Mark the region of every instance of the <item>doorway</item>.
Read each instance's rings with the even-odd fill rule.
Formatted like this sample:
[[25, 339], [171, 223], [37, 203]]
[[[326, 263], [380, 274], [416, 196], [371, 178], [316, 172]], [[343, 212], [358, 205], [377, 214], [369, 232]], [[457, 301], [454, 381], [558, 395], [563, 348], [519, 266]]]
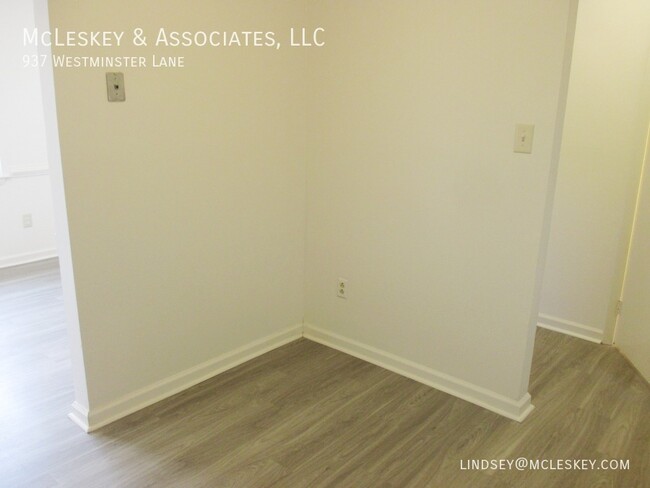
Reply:
[[[71, 405], [83, 404], [85, 388], [72, 273], [56, 120], [52, 66], [42, 61], [51, 59], [47, 51], [23, 45], [23, 29], [49, 29], [47, 0], [28, 2], [12, 0], [2, 3], [0, 15], [0, 61], [3, 67], [0, 150], [0, 220], [3, 226], [0, 242], [0, 308], [2, 372], [0, 379], [3, 432], [2, 442], [12, 444], [17, 450], [1, 449], [0, 464], [19, 471], [38, 450], [38, 438], [53, 434], [53, 429], [74, 427], [65, 416]], [[78, 388], [82, 397], [75, 395]]]

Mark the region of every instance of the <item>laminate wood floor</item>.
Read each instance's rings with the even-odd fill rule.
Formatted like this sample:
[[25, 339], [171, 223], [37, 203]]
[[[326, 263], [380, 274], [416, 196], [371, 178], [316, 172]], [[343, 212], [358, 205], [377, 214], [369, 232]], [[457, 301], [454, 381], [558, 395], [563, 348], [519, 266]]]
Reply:
[[[60, 285], [55, 261], [0, 272], [0, 487], [384, 487], [650, 487], [650, 387], [616, 350], [541, 329], [538, 333], [530, 389], [536, 409], [523, 423], [511, 421], [471, 404], [313, 342], [301, 339], [271, 352], [89, 435], [82, 432], [66, 416], [73, 398]], [[515, 459], [520, 457], [543, 460], [629, 459], [629, 470], [461, 470], [472, 459]]]

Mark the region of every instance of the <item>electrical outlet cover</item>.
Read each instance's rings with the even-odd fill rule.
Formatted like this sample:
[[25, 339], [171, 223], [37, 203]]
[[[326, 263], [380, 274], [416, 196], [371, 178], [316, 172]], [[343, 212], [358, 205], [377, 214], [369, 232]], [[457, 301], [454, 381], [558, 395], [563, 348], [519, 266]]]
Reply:
[[340, 298], [347, 299], [348, 294], [348, 290], [347, 279], [341, 278], [339, 278], [337, 284], [337, 296]]

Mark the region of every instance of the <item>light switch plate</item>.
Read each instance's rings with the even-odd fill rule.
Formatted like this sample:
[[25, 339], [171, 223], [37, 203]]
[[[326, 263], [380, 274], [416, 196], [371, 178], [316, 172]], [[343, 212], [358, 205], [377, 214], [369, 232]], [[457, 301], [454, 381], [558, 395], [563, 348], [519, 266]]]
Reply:
[[126, 100], [125, 93], [124, 77], [123, 73], [117, 72], [110, 72], [106, 74], [107, 90], [109, 102], [122, 102]]
[[515, 127], [515, 131], [514, 146], [513, 151], [519, 153], [532, 153], [533, 138], [534, 132], [534, 125], [530, 124], [517, 124]]

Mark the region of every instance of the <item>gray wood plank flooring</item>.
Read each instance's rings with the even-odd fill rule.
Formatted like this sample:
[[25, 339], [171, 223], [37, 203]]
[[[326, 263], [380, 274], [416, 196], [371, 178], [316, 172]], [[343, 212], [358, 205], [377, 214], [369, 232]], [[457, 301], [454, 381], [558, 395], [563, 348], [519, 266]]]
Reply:
[[[537, 336], [530, 389], [536, 408], [524, 423], [513, 422], [471, 404], [313, 342], [301, 339], [264, 355], [89, 435], [82, 432], [66, 416], [73, 397], [60, 284], [56, 261], [0, 270], [0, 487], [540, 487], [650, 487], [650, 387], [615, 349], [540, 329]], [[629, 459], [630, 470], [461, 470], [461, 462], [473, 459], [515, 459], [521, 457], [552, 460]]]

